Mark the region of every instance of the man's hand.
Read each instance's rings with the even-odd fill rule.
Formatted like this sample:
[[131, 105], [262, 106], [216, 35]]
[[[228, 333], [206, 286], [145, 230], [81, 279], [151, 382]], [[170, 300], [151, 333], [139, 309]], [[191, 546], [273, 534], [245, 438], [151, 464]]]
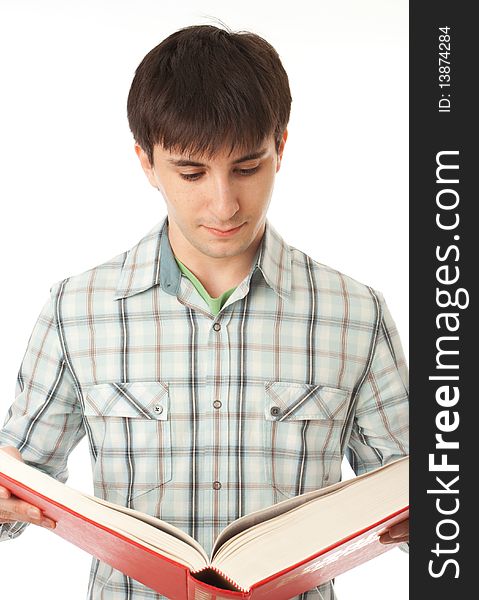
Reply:
[[379, 537], [380, 543], [387, 544], [403, 542], [409, 542], [409, 518], [405, 520], [400, 522], [393, 526], [386, 532]]
[[[43, 516], [39, 508], [21, 500], [4, 487], [0, 486], [0, 524], [14, 522], [18, 521], [31, 523], [52, 529], [55, 527], [55, 522], [52, 520]], [[9, 446], [0, 447], [0, 451], [3, 451], [17, 459], [23, 461], [21, 454], [15, 447]]]

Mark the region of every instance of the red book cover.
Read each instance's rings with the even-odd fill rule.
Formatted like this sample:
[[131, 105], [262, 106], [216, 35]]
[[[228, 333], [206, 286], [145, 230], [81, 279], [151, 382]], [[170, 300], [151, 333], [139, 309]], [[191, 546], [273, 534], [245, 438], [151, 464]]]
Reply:
[[232, 599], [271, 600], [285, 600], [330, 580], [340, 574], [390, 549], [394, 546], [379, 543], [379, 534], [390, 526], [408, 517], [408, 507], [333, 545], [284, 570], [256, 583], [248, 590], [243, 590], [224, 574], [216, 573], [212, 567], [192, 574], [187, 567], [60, 504], [0, 472], [0, 483], [18, 497], [39, 507], [46, 516], [57, 522], [55, 533], [86, 551], [100, 560], [156, 591], [174, 600], [223, 600]]

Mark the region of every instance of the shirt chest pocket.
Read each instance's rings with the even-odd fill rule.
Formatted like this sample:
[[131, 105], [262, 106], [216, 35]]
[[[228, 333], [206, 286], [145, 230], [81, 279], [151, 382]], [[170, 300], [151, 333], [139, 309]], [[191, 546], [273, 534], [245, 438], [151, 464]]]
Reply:
[[130, 501], [172, 480], [171, 422], [169, 418], [169, 401], [168, 384], [164, 382], [112, 382], [89, 386], [84, 394], [85, 402], [85, 415], [95, 446], [97, 457], [93, 475], [96, 493], [100, 493], [102, 497], [129, 505]]
[[340, 478], [342, 456], [340, 448], [341, 432], [345, 421], [350, 393], [346, 390], [321, 385], [281, 381], [270, 381], [265, 383], [264, 436], [264, 444], [267, 480], [277, 490], [288, 497], [320, 488]]

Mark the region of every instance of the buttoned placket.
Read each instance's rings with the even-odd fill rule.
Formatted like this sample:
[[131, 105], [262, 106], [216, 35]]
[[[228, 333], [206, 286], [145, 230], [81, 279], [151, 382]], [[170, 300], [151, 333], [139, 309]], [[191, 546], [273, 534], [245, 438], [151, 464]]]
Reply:
[[[200, 468], [201, 478], [198, 482], [200, 491], [198, 498], [197, 514], [213, 514], [212, 542], [231, 519], [228, 482], [230, 478], [230, 471], [228, 446], [233, 443], [228, 415], [229, 411], [230, 393], [229, 384], [231, 355], [228, 325], [235, 309], [235, 302], [242, 299], [247, 294], [247, 288], [235, 289], [236, 298], [222, 307], [217, 315], [213, 315], [209, 310], [204, 300], [188, 278], [182, 277], [178, 299], [181, 303], [195, 311], [200, 325], [201, 335], [207, 338], [206, 356], [199, 356], [201, 375], [205, 378], [207, 385], [199, 390], [198, 401], [198, 411], [200, 418], [198, 425], [198, 442], [201, 447], [207, 447], [212, 449], [210, 456], [200, 453], [202, 463]], [[201, 511], [203, 503], [205, 510]]]

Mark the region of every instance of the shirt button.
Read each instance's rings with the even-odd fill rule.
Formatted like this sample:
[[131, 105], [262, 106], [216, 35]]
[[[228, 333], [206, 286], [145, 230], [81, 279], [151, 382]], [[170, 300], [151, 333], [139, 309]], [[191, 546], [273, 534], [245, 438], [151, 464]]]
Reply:
[[214, 483], [213, 481], [213, 489], [218, 490], [222, 487], [220, 482], [219, 481], [215, 481]]
[[154, 410], [157, 414], [161, 414], [163, 411], [163, 407], [160, 405], [158, 404], [154, 406]]
[[213, 328], [215, 331], [219, 331], [221, 328], [221, 324], [217, 322], [215, 324], [214, 322]]
[[270, 410], [270, 414], [275, 417], [279, 415], [280, 413], [280, 408], [277, 406], [273, 406]]
[[219, 400], [215, 400], [213, 403], [213, 407], [216, 409], [217, 409], [221, 408], [222, 404], [223, 403]]

